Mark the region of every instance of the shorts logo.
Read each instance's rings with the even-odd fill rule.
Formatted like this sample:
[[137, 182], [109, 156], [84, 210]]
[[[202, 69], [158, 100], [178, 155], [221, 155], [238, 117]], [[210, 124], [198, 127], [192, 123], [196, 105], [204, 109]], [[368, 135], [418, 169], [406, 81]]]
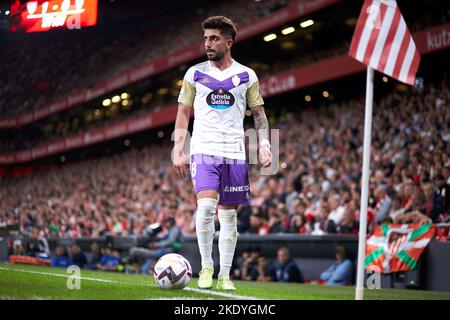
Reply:
[[235, 97], [228, 91], [223, 89], [224, 88], [220, 88], [215, 90], [214, 90], [206, 97], [206, 101], [209, 106], [214, 109], [219, 110], [224, 110], [228, 109], [234, 105], [235, 101]]
[[244, 185], [246, 186], [225, 186], [224, 191], [225, 192], [248, 192], [249, 190], [249, 185]]

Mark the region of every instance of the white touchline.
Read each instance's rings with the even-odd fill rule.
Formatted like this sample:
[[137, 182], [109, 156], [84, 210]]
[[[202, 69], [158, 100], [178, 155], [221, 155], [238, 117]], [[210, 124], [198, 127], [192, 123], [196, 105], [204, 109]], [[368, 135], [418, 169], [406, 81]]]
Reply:
[[[236, 295], [234, 294], [203, 289], [193, 288], [186, 288], [183, 290], [191, 291], [203, 294], [212, 295], [230, 298], [240, 300], [260, 300], [260, 298], [249, 296]], [[42, 272], [29, 270], [9, 268], [0, 267], [0, 270], [12, 271], [26, 273], [36, 274], [40, 275], [44, 275], [67, 278], [72, 276], [71, 275], [61, 274], [46, 272]], [[80, 280], [84, 280], [100, 282], [111, 283], [123, 284], [134, 285], [145, 285], [143, 284], [126, 282], [96, 278], [88, 277], [80, 277]]]
[[195, 288], [185, 288], [184, 290], [192, 291], [194, 292], [206, 294], [219, 296], [236, 299], [237, 300], [263, 300], [263, 299], [255, 297], [238, 295], [230, 293], [223, 292], [219, 292], [211, 290]]
[[[0, 300], [23, 300], [23, 298], [21, 297], [11, 296], [7, 295], [5, 296], [0, 296]], [[48, 300], [52, 298], [41, 297], [43, 296], [37, 296], [35, 295], [28, 298], [26, 299], [29, 300]]]
[[[74, 276], [63, 274], [52, 273], [46, 272], [41, 272], [29, 270], [17, 269], [8, 268], [0, 267], [0, 270], [14, 271], [16, 272], [29, 273], [33, 274], [46, 275], [58, 277], [63, 277], [65, 278], [72, 277]], [[118, 281], [102, 279], [85, 277], [79, 277], [80, 278], [78, 279], [84, 280], [102, 282], [111, 283], [115, 283]], [[75, 278], [79, 278], [77, 277], [75, 277]]]

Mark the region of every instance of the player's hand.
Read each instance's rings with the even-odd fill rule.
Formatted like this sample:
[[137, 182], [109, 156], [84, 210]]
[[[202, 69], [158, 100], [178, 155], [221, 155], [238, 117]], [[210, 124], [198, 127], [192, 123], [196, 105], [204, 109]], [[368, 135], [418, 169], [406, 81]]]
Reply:
[[173, 166], [175, 170], [180, 177], [184, 178], [186, 174], [186, 156], [182, 148], [178, 149], [176, 147], [173, 152]]
[[271, 166], [272, 158], [272, 154], [270, 149], [270, 145], [266, 145], [266, 144], [260, 146], [259, 153], [260, 161], [262, 165], [264, 168], [269, 167]]
[[150, 247], [151, 249], [155, 249], [159, 247], [158, 243], [155, 242], [151, 242], [153, 243], [150, 243]]

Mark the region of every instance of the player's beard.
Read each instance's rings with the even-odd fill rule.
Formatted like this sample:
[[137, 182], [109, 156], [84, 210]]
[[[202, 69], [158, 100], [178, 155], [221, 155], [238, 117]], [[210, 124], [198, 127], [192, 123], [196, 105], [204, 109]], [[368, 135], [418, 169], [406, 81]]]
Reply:
[[225, 54], [224, 52], [220, 52], [216, 51], [214, 56], [207, 56], [210, 61], [219, 61], [223, 59]]

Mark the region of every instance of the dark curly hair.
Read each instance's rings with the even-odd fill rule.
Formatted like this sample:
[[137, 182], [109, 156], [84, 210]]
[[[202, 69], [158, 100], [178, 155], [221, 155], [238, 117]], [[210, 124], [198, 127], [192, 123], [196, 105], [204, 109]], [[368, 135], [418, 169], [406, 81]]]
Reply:
[[204, 21], [202, 22], [202, 26], [203, 30], [208, 29], [219, 29], [222, 35], [230, 36], [233, 41], [234, 42], [236, 38], [236, 34], [237, 34], [235, 25], [232, 21], [232, 20], [224, 16], [211, 16]]

